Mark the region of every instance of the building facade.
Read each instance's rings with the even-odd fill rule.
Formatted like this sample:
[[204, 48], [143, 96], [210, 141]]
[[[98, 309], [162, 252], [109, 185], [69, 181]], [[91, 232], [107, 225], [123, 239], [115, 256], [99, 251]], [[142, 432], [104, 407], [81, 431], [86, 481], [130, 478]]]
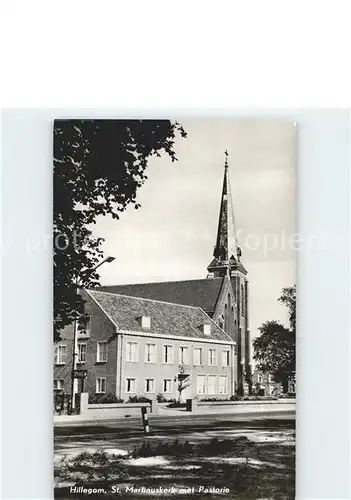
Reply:
[[[200, 308], [126, 296], [93, 290], [83, 292], [89, 320], [86, 328], [81, 330], [78, 340], [78, 368], [87, 370], [87, 376], [79, 390], [95, 394], [111, 393], [126, 401], [131, 397], [137, 396], [156, 397], [159, 393], [166, 399], [179, 399], [184, 400], [188, 398], [214, 396], [229, 397], [235, 393], [235, 369], [234, 354], [235, 342]], [[54, 377], [56, 389], [70, 393], [73, 346], [73, 327], [66, 329], [61, 340], [55, 347], [55, 360]], [[184, 390], [179, 391], [180, 383]]]
[[[88, 371], [84, 382], [80, 382], [80, 389], [92, 393], [112, 393], [125, 400], [132, 395], [162, 394], [170, 399], [177, 398], [179, 384], [182, 380], [187, 387], [182, 391], [181, 397], [204, 396], [227, 396], [250, 393], [252, 388], [251, 359], [251, 342], [249, 326], [249, 290], [247, 272], [241, 260], [242, 254], [237, 238], [228, 168], [226, 160], [221, 197], [216, 241], [212, 260], [208, 266], [206, 279], [108, 286], [84, 291], [85, 309], [91, 320], [80, 330], [77, 355], [81, 366]], [[61, 341], [55, 345], [54, 388], [70, 393], [73, 358], [73, 324], [62, 332]]]
[[[283, 386], [280, 382], [275, 381], [274, 376], [269, 373], [265, 373], [259, 370], [254, 370], [252, 378], [252, 390], [254, 394], [265, 396], [277, 396], [281, 395], [284, 391]], [[286, 389], [286, 393], [295, 394], [295, 381], [288, 381]]]

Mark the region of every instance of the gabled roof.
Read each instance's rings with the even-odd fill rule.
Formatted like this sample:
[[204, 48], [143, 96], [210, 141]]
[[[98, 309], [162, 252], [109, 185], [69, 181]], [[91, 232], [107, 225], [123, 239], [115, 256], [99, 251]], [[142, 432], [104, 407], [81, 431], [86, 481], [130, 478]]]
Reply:
[[168, 302], [184, 305], [199, 307], [209, 314], [214, 311], [223, 280], [223, 278], [214, 278], [212, 279], [205, 279], [178, 281], [163, 282], [108, 286], [104, 286], [100, 287], [96, 290], [143, 298]]
[[[233, 341], [219, 326], [215, 324], [207, 314], [201, 309], [197, 307], [187, 306], [123, 295], [92, 290], [87, 290], [87, 292], [108, 317], [113, 321], [119, 330], [125, 330], [133, 332], [148, 332], [164, 336], [175, 336], [227, 342], [232, 343]], [[142, 316], [149, 316], [151, 319], [151, 328], [148, 330], [142, 328], [138, 319]], [[211, 324], [211, 336], [206, 336], [201, 327], [205, 324]]]

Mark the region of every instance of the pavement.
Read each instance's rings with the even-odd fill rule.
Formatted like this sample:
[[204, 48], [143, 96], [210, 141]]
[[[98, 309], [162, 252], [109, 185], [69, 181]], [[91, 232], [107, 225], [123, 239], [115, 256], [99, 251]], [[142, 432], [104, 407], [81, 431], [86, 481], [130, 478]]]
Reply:
[[272, 442], [283, 441], [288, 444], [294, 444], [295, 426], [295, 411], [269, 411], [240, 414], [225, 413], [221, 409], [221, 413], [201, 414], [178, 413], [175, 415], [149, 415], [150, 433], [145, 435], [142, 425], [141, 418], [133, 418], [122, 420], [110, 419], [88, 422], [62, 423], [54, 428], [54, 450], [55, 460], [59, 460], [65, 456], [73, 456], [85, 451], [92, 452], [100, 450], [116, 454], [126, 454], [144, 441], [153, 442], [182, 440], [194, 443], [215, 438], [222, 439], [230, 439], [241, 436], [245, 436], [256, 442]]
[[[248, 415], [253, 414], [258, 415], [262, 415], [291, 412], [295, 412], [295, 401], [285, 401], [281, 404], [274, 403], [242, 405], [199, 406], [194, 413], [187, 412], [185, 408], [169, 408], [167, 404], [163, 405], [158, 405], [157, 414], [149, 414], [149, 418], [156, 418], [169, 417], [185, 419], [184, 418], [192, 419], [201, 416], [211, 415], [216, 417], [224, 415], [239, 415], [243, 414]], [[79, 425], [91, 424], [97, 422], [102, 422], [106, 423], [118, 420], [119, 422], [125, 420], [124, 416], [117, 417], [115, 420], [108, 417], [104, 417], [103, 414], [99, 420], [87, 420], [83, 415], [62, 415], [54, 416], [54, 426]], [[129, 421], [135, 417], [129, 417]]]

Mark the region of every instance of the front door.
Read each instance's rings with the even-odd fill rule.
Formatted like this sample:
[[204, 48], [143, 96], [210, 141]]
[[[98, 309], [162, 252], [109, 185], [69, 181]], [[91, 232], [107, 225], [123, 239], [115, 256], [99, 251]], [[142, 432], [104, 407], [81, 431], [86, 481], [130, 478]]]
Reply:
[[190, 375], [186, 374], [179, 374], [178, 377], [178, 386], [179, 388], [179, 384], [182, 388], [182, 389], [180, 393], [180, 401], [181, 403], [185, 403], [187, 399], [188, 399], [192, 398], [192, 394], [191, 381]]

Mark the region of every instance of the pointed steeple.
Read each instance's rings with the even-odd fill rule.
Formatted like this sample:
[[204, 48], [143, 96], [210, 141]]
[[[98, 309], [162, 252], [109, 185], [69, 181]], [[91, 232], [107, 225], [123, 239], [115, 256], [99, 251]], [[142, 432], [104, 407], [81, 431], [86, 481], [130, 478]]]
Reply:
[[208, 268], [209, 273], [219, 276], [223, 276], [234, 269], [239, 269], [246, 274], [246, 270], [240, 261], [241, 254], [241, 250], [238, 244], [236, 232], [233, 206], [228, 168], [228, 152], [225, 150], [225, 163], [223, 184], [221, 200], [218, 226], [216, 244], [214, 250], [214, 258]]

